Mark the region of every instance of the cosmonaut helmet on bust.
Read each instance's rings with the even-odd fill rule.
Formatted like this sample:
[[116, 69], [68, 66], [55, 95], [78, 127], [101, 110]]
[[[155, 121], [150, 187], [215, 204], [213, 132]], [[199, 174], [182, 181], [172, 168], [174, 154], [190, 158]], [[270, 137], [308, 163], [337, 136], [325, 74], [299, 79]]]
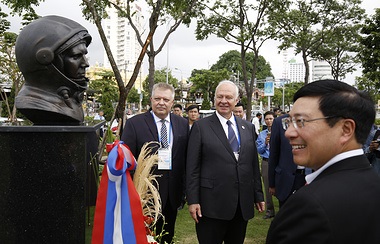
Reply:
[[[64, 74], [63, 65], [61, 54], [68, 49], [76, 45], [80, 42], [85, 42], [87, 47], [92, 39], [87, 30], [80, 24], [72, 20], [59, 16], [46, 16], [32, 22], [22, 30], [17, 39], [15, 49], [17, 63], [26, 80], [26, 83], [35, 83], [44, 87], [56, 88], [63, 83], [71, 89], [85, 90], [87, 87], [87, 79], [77, 79], [69, 78]], [[49, 82], [41, 78], [41, 72], [53, 76], [49, 76]]]
[[17, 64], [25, 79], [25, 83], [16, 97], [15, 102], [16, 108], [35, 124], [77, 124], [83, 122], [84, 117], [82, 104], [84, 92], [87, 88], [88, 79], [85, 76], [85, 70], [89, 65], [86, 56], [87, 52], [87, 48], [92, 39], [87, 30], [80, 24], [72, 20], [59, 16], [46, 16], [38, 19], [25, 26], [17, 38], [15, 49]]

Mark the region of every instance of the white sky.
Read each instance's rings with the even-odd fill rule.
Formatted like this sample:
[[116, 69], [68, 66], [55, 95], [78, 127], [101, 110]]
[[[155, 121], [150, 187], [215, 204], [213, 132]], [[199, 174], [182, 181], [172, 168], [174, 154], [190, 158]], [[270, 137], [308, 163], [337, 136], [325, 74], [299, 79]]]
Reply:
[[[183, 76], [183, 78], [190, 77], [192, 69], [208, 69], [211, 65], [215, 64], [221, 55], [226, 52], [233, 49], [239, 50], [238, 46], [228, 43], [221, 39], [215, 37], [211, 37], [204, 41], [196, 41], [193, 26], [189, 29], [184, 26], [180, 26], [171, 36], [169, 40], [169, 50], [166, 46], [156, 57], [156, 69], [160, 69], [167, 66], [172, 70], [172, 74], [179, 79]], [[103, 64], [103, 48], [96, 26], [83, 18], [80, 7], [81, 0], [68, 0], [62, 1], [46, 0], [36, 8], [36, 13], [43, 16], [48, 15], [60, 15], [71, 19], [81, 24], [87, 28], [93, 39], [88, 49], [88, 56], [91, 66], [97, 62]], [[261, 49], [260, 54], [271, 64], [272, 72], [276, 78], [280, 78], [282, 73], [282, 55], [278, 53], [277, 47], [277, 43], [273, 41], [267, 41]], [[380, 8], [380, 1], [374, 0], [363, 0], [363, 6], [366, 10], [368, 14], [373, 14], [375, 8]], [[20, 26], [20, 17], [10, 18], [12, 24], [11, 31], [18, 33]], [[354, 84], [354, 77], [360, 75], [358, 71], [351, 75], [348, 75], [345, 81], [351, 84]], [[166, 30], [166, 25], [158, 27], [158, 35]], [[143, 73], [147, 74], [147, 60], [145, 57]], [[288, 53], [289, 60], [293, 56], [293, 53]], [[3, 6], [3, 11], [7, 11]]]

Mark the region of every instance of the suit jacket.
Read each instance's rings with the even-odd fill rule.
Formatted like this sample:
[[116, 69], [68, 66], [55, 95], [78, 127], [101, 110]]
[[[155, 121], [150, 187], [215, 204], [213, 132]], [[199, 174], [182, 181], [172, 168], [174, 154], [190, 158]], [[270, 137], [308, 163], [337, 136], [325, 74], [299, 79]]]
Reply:
[[380, 179], [375, 172], [370, 166], [368, 161], [364, 155], [360, 155], [342, 160], [325, 169], [314, 181], [300, 189], [287, 200], [274, 219], [269, 229], [267, 237], [267, 244], [274, 243], [278, 244], [289, 243], [327, 243], [336, 244], [359, 243], [373, 244], [380, 243], [380, 213], [379, 209], [380, 203]]
[[[161, 175], [163, 176], [157, 178], [162, 204], [162, 210], [166, 205], [167, 201], [170, 201], [172, 207], [177, 209], [180, 205], [184, 195], [184, 188], [186, 157], [188, 137], [188, 124], [187, 120], [174, 114], [170, 114], [171, 123], [173, 135], [172, 158], [172, 170], [161, 170], [155, 169], [154, 174]], [[152, 114], [148, 110], [148, 112], [132, 117], [126, 121], [121, 140], [127, 144], [133, 154], [137, 158], [139, 155], [142, 147], [146, 142], [155, 141], [159, 142], [157, 127]], [[153, 152], [157, 152], [158, 146], [153, 148]]]
[[255, 143], [255, 134], [254, 125], [235, 116], [240, 138], [240, 151], [238, 161], [236, 160], [223, 128], [215, 113], [211, 116], [207, 117], [195, 122], [192, 127], [190, 134], [188, 148], [186, 173], [187, 193], [187, 198], [188, 204], [194, 204], [199, 203], [201, 206], [202, 215], [216, 219], [231, 220], [234, 216], [239, 202], [243, 218], [247, 220], [254, 216], [254, 203], [263, 201], [263, 196], [257, 151]]
[[288, 140], [285, 136], [285, 132], [282, 126], [282, 118], [286, 117], [289, 115], [284, 115], [274, 119], [271, 130], [270, 146], [269, 165], [268, 171], [269, 187], [276, 187], [276, 197], [281, 201], [285, 201], [292, 192], [292, 188], [294, 181], [295, 177], [295, 173], [297, 166], [293, 160], [292, 148]]

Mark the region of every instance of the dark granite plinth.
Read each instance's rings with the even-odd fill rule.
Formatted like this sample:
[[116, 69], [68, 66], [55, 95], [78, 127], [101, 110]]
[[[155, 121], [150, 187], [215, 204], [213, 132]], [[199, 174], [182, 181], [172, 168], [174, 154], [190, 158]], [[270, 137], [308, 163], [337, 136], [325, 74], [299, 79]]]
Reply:
[[0, 243], [85, 243], [85, 232], [86, 188], [88, 188], [86, 181], [87, 176], [94, 173], [88, 165], [88, 159], [95, 154], [93, 145], [98, 145], [96, 131], [102, 124], [91, 126], [0, 126]]

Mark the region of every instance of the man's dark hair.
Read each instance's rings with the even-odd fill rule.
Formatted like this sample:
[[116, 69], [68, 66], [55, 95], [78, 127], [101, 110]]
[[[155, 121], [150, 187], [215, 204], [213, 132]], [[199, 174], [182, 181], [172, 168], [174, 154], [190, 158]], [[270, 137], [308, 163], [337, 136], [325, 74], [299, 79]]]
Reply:
[[245, 109], [243, 104], [240, 102], [239, 102], [234, 106], [236, 107], [240, 107], [240, 105], [243, 109], [244, 110]]
[[295, 94], [293, 100], [294, 102], [301, 97], [319, 97], [319, 108], [324, 116], [333, 116], [333, 118], [326, 119], [329, 125], [332, 128], [341, 118], [354, 120], [356, 125], [355, 134], [356, 139], [359, 143], [364, 144], [370, 131], [375, 119], [375, 113], [376, 115], [374, 104], [368, 93], [359, 90], [341, 81], [328, 79], [329, 80], [320, 80], [308, 84], [299, 89]]
[[182, 105], [178, 104], [176, 104], [173, 106], [173, 110], [175, 108], [179, 108], [182, 112], [183, 107], [182, 109]]
[[275, 113], [272, 111], [268, 111], [264, 113], [264, 120], [267, 115], [273, 115], [271, 116], [275, 117]]
[[198, 111], [199, 113], [199, 106], [195, 104], [191, 105], [189, 105], [186, 110], [188, 113], [188, 111], [194, 109], [195, 107]]

